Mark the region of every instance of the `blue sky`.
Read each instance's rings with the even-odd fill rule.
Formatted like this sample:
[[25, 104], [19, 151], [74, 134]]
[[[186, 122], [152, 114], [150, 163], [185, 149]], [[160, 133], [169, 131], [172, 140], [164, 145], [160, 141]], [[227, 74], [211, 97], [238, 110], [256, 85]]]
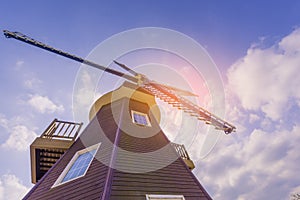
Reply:
[[[290, 193], [300, 191], [300, 179], [298, 178], [300, 157], [297, 146], [300, 141], [300, 95], [298, 89], [300, 82], [298, 75], [300, 44], [300, 1], [169, 1], [52, 1], [46, 2], [36, 1], [4, 2], [0, 8], [0, 28], [24, 33], [36, 39], [80, 56], [85, 57], [100, 43], [113, 35], [133, 28], [152, 27], [168, 28], [182, 33], [192, 38], [203, 46], [217, 65], [223, 79], [226, 96], [226, 117], [238, 127], [237, 135], [221, 137], [214, 150], [204, 159], [199, 159], [194, 155], [198, 167], [194, 172], [214, 199], [265, 199], [267, 194], [274, 199], [289, 199]], [[29, 145], [35, 136], [40, 134], [55, 117], [72, 121], [72, 91], [80, 64], [2, 36], [0, 40], [0, 92], [2, 96], [0, 108], [0, 153], [2, 160], [0, 171], [0, 199], [17, 199], [31, 188], [30, 180]], [[190, 152], [196, 152], [195, 146]]]

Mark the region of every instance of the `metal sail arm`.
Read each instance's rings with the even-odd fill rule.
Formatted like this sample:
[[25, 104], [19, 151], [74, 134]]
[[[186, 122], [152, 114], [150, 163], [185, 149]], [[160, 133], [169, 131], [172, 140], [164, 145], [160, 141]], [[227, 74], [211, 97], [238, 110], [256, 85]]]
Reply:
[[13, 38], [18, 40], [32, 45], [43, 49], [49, 51], [67, 58], [69, 58], [78, 62], [91, 66], [104, 71], [126, 79], [133, 82], [137, 83], [138, 79], [135, 77], [106, 67], [93, 62], [82, 58], [72, 54], [70, 54], [61, 50], [54, 48], [43, 43], [35, 40], [21, 33], [17, 32], [11, 32], [7, 30], [3, 30], [4, 34], [7, 38]]
[[187, 96], [199, 96], [189, 91], [177, 88], [172, 86], [166, 85], [160, 83], [152, 82], [152, 84], [158, 85], [163, 87], [164, 88], [168, 88], [166, 89], [171, 90], [177, 94]]
[[114, 63], [121, 67], [127, 71], [135, 76], [135, 79], [136, 77], [138, 81], [136, 82], [139, 86], [143, 86], [146, 83], [150, 82], [150, 81], [147, 76], [146, 76], [143, 74], [137, 72], [130, 68], [124, 64], [118, 62], [114, 60]]
[[135, 76], [138, 76], [139, 73], [128, 67], [124, 64], [118, 62], [114, 60], [114, 63], [118, 65], [127, 71]]
[[160, 85], [169, 89], [172, 90], [178, 94], [186, 96], [199, 96], [195, 94], [186, 90], [184, 90], [174, 87], [170, 86], [155, 82], [156, 81], [150, 81], [146, 76], [135, 71], [124, 64], [116, 61], [114, 59], [114, 63], [118, 65], [135, 76], [135, 77], [139, 79], [140, 86], [150, 82], [154, 84]]
[[236, 127], [225, 121], [215, 115], [186, 99], [178, 95], [168, 88], [161, 85], [156, 84], [152, 83], [147, 83], [142, 87], [160, 99], [177, 108], [195, 117], [199, 120], [203, 120], [207, 124], [212, 125], [218, 130], [223, 130], [226, 134], [230, 134], [230, 133], [235, 131]]

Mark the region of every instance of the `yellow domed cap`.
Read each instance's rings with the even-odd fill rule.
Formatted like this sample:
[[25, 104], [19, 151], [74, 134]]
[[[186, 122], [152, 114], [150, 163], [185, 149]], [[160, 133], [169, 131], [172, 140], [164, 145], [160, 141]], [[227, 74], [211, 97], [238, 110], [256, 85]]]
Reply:
[[155, 98], [155, 97], [144, 89], [139, 87], [136, 85], [128, 82], [124, 82], [119, 88], [113, 91], [109, 92], [105, 94], [95, 101], [95, 102], [92, 106], [89, 113], [89, 119], [92, 120], [98, 111], [104, 106], [121, 99], [123, 98], [127, 98], [144, 103], [148, 105], [157, 122], [159, 123], [160, 121], [160, 111], [156, 103]]

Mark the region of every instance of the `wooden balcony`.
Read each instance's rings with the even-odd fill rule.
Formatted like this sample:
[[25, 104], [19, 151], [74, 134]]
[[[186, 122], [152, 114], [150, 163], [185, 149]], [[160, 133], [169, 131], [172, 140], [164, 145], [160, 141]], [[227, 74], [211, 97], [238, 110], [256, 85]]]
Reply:
[[56, 162], [74, 142], [78, 135], [82, 125], [82, 123], [68, 122], [54, 119], [40, 137], [36, 138], [30, 146], [31, 165], [31, 169], [32, 183], [35, 183], [43, 177], [43, 176]]
[[186, 150], [184, 145], [173, 143], [170, 144], [175, 148], [175, 149], [178, 155], [182, 158], [185, 163], [189, 168], [191, 170], [192, 170], [196, 167], [195, 166], [193, 162], [190, 158], [188, 154], [187, 150]]

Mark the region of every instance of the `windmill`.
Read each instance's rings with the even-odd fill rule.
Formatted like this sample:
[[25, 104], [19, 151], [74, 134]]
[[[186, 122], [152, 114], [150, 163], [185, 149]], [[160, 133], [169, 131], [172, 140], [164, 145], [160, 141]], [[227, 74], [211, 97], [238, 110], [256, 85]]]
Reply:
[[[43, 49], [123, 78], [126, 80], [122, 86], [114, 91], [104, 95], [95, 102], [90, 112], [90, 122], [79, 138], [75, 140], [82, 124], [54, 120], [38, 140], [31, 145], [31, 160], [33, 177], [33, 182], [37, 182], [33, 189], [26, 195], [24, 199], [41, 198], [58, 198], [61, 194], [65, 199], [74, 198], [93, 198], [97, 196], [102, 199], [210, 199], [210, 197], [202, 186], [190, 171], [194, 165], [183, 145], [171, 143], [166, 137], [159, 126], [160, 115], [155, 102], [155, 97], [203, 122], [229, 134], [235, 131], [236, 127], [194, 103], [182, 96], [195, 96], [191, 92], [156, 82], [117, 61], [113, 62], [129, 73], [124, 73], [98, 64], [44, 44], [20, 33], [4, 30], [4, 35], [8, 38], [13, 38]], [[59, 140], [54, 140], [55, 136], [65, 140], [70, 138], [71, 142], [63, 147], [57, 144]], [[41, 173], [41, 164], [46, 161], [50, 163], [48, 168]], [[54, 145], [45, 148], [45, 137], [51, 140]], [[159, 151], [161, 156], [153, 155], [154, 151]], [[84, 163], [82, 168], [76, 168], [79, 163]], [[166, 165], [161, 165], [166, 159], [170, 163]], [[134, 137], [141, 132], [144, 136]], [[68, 131], [70, 126], [73, 126], [72, 131]], [[63, 124], [57, 129], [58, 123]], [[94, 158], [102, 161], [97, 163]], [[97, 128], [100, 123], [101, 131]], [[70, 191], [76, 192], [75, 196]], [[54, 154], [60, 154], [56, 158]], [[81, 185], [85, 189], [79, 189]], [[127, 152], [134, 152], [132, 155]], [[41, 150], [45, 153], [40, 154]]]

